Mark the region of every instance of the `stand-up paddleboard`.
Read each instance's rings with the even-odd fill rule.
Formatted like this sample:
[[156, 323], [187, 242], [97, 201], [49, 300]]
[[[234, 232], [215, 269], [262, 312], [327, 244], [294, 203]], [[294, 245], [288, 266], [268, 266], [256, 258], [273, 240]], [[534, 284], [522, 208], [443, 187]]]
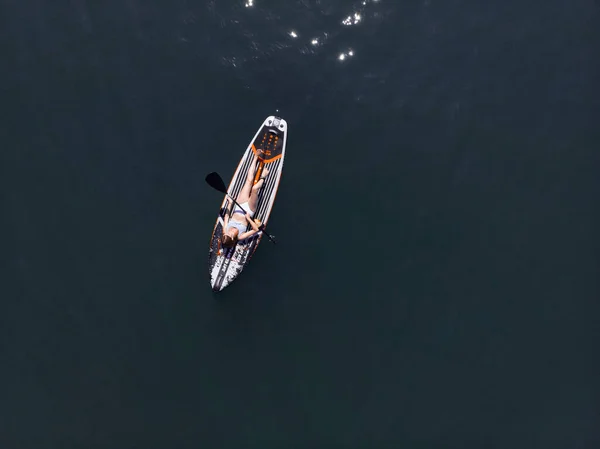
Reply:
[[[259, 166], [256, 172], [255, 181], [260, 177], [264, 167], [268, 167], [268, 174], [260, 190], [256, 209], [253, 219], [258, 220], [267, 225], [280, 182], [285, 152], [288, 128], [285, 120], [274, 116], [269, 116], [264, 121], [245, 152], [238, 166], [228, 187], [228, 194], [239, 202], [238, 196], [246, 180], [251, 163], [255, 153], [259, 158]], [[234, 205], [233, 201], [225, 194], [217, 219], [210, 242], [209, 260], [209, 269], [211, 285], [214, 291], [221, 291], [237, 278], [251, 258], [260, 242], [263, 235], [262, 230], [245, 240], [239, 241], [233, 248], [224, 248], [221, 244], [225, 215], [232, 212]], [[253, 229], [249, 224], [245, 230]]]

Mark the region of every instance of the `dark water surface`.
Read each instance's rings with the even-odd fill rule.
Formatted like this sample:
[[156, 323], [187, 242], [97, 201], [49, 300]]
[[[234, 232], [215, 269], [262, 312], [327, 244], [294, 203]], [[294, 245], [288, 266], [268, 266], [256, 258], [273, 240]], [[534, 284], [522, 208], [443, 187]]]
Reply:
[[[141, 0], [52, 2], [5, 0], [0, 7], [1, 105], [0, 141], [2, 193], [0, 323], [0, 448], [49, 448], [600, 448], [599, 292], [600, 4], [592, 0], [519, 2], [347, 0], [215, 2]], [[281, 244], [263, 242], [243, 275], [218, 296], [210, 291], [207, 266], [208, 244], [222, 196], [203, 183], [206, 173], [217, 170], [227, 181], [263, 118], [280, 114], [291, 127], [281, 186], [269, 225]]]

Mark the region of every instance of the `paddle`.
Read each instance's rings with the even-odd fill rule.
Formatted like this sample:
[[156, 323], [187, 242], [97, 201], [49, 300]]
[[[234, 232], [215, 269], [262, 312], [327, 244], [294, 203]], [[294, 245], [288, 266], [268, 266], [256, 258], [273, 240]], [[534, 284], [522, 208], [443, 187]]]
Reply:
[[[205, 179], [208, 184], [212, 187], [218, 191], [227, 195], [240, 209], [244, 210], [235, 199], [228, 194], [227, 189], [220, 175], [216, 172], [212, 172], [207, 175]], [[272, 243], [276, 244], [274, 237], [267, 233], [264, 229], [265, 225], [261, 224], [259, 228], [269, 239]]]

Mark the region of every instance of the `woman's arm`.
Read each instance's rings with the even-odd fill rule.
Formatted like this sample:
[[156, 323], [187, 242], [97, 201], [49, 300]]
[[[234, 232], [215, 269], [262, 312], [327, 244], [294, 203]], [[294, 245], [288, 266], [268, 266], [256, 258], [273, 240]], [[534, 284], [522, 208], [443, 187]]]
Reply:
[[246, 214], [246, 218], [250, 224], [253, 229], [249, 231], [247, 231], [243, 233], [238, 236], [238, 240], [243, 240], [247, 238], [252, 236], [261, 230], [259, 226], [256, 223], [249, 215], [250, 214]]
[[245, 217], [251, 226], [254, 231], [258, 231], [259, 229], [259, 227], [248, 213], [246, 213]]
[[227, 212], [225, 213], [223, 229], [226, 229], [227, 227], [227, 226], [229, 219], [229, 213]]

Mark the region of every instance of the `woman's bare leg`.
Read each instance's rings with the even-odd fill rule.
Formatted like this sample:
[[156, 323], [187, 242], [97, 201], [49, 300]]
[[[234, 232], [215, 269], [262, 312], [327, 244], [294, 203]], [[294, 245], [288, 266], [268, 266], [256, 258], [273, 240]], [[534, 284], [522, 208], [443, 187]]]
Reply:
[[256, 163], [258, 158], [255, 153], [247, 174], [247, 178], [243, 187], [238, 196], [237, 200], [240, 204], [250, 200], [251, 192], [253, 182], [257, 167]]
[[269, 172], [265, 166], [262, 171], [260, 180], [251, 188], [251, 192], [250, 197], [248, 200], [249, 206], [252, 211], [256, 213], [256, 209], [258, 202], [258, 196], [261, 189]]

